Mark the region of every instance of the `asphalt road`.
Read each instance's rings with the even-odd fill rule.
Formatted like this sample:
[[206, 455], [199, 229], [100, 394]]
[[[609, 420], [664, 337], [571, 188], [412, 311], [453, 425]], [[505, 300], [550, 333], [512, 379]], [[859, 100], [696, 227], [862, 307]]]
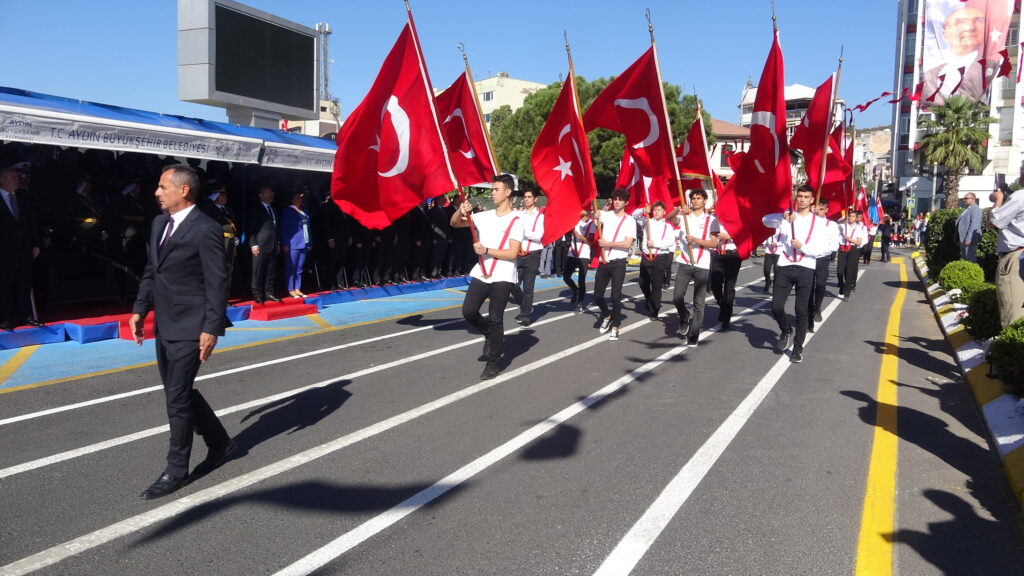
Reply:
[[[1020, 515], [978, 413], [907, 262], [902, 283], [899, 264], [870, 264], [848, 303], [826, 298], [826, 315], [797, 365], [773, 349], [777, 333], [755, 258], [741, 273], [733, 330], [717, 332], [717, 306], [709, 301], [701, 345], [687, 350], [675, 335], [675, 312], [654, 323], [643, 317], [635, 274], [628, 277], [622, 339], [611, 343], [596, 330], [595, 308], [576, 316], [559, 288], [539, 291], [535, 325], [519, 330], [506, 312], [507, 365], [499, 379], [479, 382], [481, 338], [462, 323], [458, 306], [223, 352], [202, 368], [200, 388], [243, 450], [236, 459], [163, 500], [143, 501], [137, 495], [160, 473], [167, 440], [161, 392], [137, 394], [50, 414], [41, 411], [158, 385], [154, 365], [0, 395], [0, 573], [87, 574], [731, 574], [1021, 574], [1024, 540]], [[192, 462], [206, 453], [198, 439]]]

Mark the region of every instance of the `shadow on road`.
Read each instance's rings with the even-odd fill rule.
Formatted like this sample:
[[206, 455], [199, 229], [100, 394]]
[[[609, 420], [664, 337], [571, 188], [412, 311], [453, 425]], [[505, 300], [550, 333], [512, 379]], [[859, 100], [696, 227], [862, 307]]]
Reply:
[[579, 445], [583, 433], [575, 426], [563, 423], [532, 443], [521, 453], [520, 460], [533, 461], [567, 458], [575, 454]]
[[241, 419], [240, 423], [252, 422], [234, 438], [243, 454], [260, 444], [282, 434], [289, 434], [314, 426], [339, 408], [352, 394], [343, 388], [349, 384], [350, 380], [339, 380], [322, 387], [306, 390], [291, 396], [264, 405], [248, 413]]

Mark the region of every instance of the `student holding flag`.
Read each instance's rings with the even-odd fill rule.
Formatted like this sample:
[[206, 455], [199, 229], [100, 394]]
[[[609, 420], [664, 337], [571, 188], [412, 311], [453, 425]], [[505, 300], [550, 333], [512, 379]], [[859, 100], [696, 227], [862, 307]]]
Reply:
[[[606, 333], [610, 331], [609, 340], [618, 340], [621, 320], [621, 292], [626, 270], [627, 258], [636, 234], [634, 219], [624, 210], [629, 198], [629, 192], [617, 188], [611, 193], [612, 210], [598, 212], [601, 225], [601, 236], [597, 243], [601, 249], [601, 261], [595, 274], [594, 298], [601, 312], [600, 333]], [[607, 304], [604, 294], [611, 282], [611, 309]]]
[[[678, 333], [680, 337], [685, 338], [688, 346], [696, 347], [703, 322], [706, 294], [709, 283], [712, 251], [718, 246], [719, 223], [715, 217], [705, 212], [704, 206], [707, 199], [707, 193], [701, 189], [695, 189], [690, 192], [690, 208], [682, 207], [682, 217], [688, 221], [679, 227], [679, 235], [682, 245], [682, 249], [676, 259], [677, 264], [676, 281], [673, 297], [673, 301], [680, 318]], [[693, 311], [692, 316], [686, 307], [685, 294], [692, 279], [694, 287], [692, 303]]]
[[[504, 339], [503, 316], [511, 290], [517, 281], [516, 260], [520, 251], [524, 234], [521, 214], [513, 210], [510, 198], [514, 189], [514, 181], [510, 175], [504, 174], [494, 178], [492, 182], [492, 197], [495, 209], [474, 214], [472, 221], [478, 232], [479, 241], [473, 244], [473, 251], [481, 257], [470, 273], [471, 279], [462, 307], [462, 313], [467, 322], [484, 334], [483, 360], [487, 363], [480, 377], [483, 381], [498, 376]], [[453, 228], [464, 228], [470, 225], [468, 215], [473, 209], [472, 202], [464, 201], [453, 215], [450, 223]], [[485, 319], [480, 312], [485, 299], [489, 299], [489, 316]]]
[[647, 309], [650, 320], [656, 321], [661, 308], [662, 290], [666, 269], [671, 266], [676, 237], [671, 225], [666, 219], [666, 205], [659, 201], [652, 204], [650, 217], [645, 216], [645, 221], [641, 228], [647, 231], [647, 236], [641, 244], [642, 254], [640, 266], [639, 284], [644, 295]]

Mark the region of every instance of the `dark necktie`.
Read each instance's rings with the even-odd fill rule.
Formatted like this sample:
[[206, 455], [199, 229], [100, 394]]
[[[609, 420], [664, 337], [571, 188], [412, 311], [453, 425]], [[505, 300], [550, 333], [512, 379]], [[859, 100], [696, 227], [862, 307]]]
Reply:
[[9, 202], [9, 206], [13, 216], [15, 220], [19, 220], [19, 209], [15, 193], [8, 194]]
[[168, 221], [165, 233], [158, 247], [158, 256], [162, 253], [163, 249], [165, 246], [173, 231], [174, 225], [174, 221], [172, 217]]
[[269, 205], [265, 207], [272, 222], [272, 223], [276, 224], [276, 219], [272, 208]]

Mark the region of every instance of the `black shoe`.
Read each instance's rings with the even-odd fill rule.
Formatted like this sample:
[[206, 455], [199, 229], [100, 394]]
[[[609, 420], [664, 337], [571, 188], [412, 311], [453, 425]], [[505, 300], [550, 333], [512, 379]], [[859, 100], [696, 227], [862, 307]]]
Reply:
[[281, 299], [271, 294], [267, 294], [266, 296], [266, 300], [274, 302], [281, 302]]
[[815, 322], [822, 322], [823, 320], [821, 315], [820, 312], [816, 311], [814, 315], [813, 320]]
[[772, 287], [772, 285], [769, 281], [769, 283], [766, 283], [764, 287], [764, 292], [770, 292]]
[[574, 314], [580, 314], [582, 313], [584, 308], [582, 304], [577, 304], [577, 305], [574, 310]]
[[681, 338], [687, 338], [690, 327], [691, 322], [691, 318], [684, 319], [686, 320], [681, 320], [677, 330], [678, 336]]
[[519, 321], [519, 325], [524, 328], [531, 326], [532, 322], [533, 321], [529, 318], [524, 318]]
[[496, 362], [488, 362], [480, 377], [481, 380], [487, 380], [495, 378], [500, 372], [500, 368]]
[[791, 345], [793, 341], [793, 334], [792, 330], [788, 330], [781, 333], [778, 338], [777, 349], [779, 352], [783, 352], [788, 349]]
[[254, 299], [254, 303], [257, 304], [262, 305], [265, 303], [265, 299], [261, 297], [259, 297]]
[[796, 351], [794, 351], [791, 355], [790, 359], [791, 363], [800, 363], [803, 361], [802, 356], [802, 352]]
[[808, 322], [808, 332], [810, 333], [814, 333], [815, 331], [815, 326], [813, 321], [809, 321], [811, 322]]
[[694, 348], [698, 346], [698, 335], [692, 335], [688, 337], [687, 342], [687, 346], [691, 348]]
[[210, 448], [205, 459], [193, 470], [191, 476], [198, 478], [211, 472], [230, 459], [231, 455], [236, 451], [237, 445], [234, 440], [229, 439], [228, 443], [218, 448]]
[[729, 320], [728, 320], [721, 322], [720, 332], [722, 332], [729, 331], [731, 327], [731, 324]]
[[0, 323], [0, 330], [9, 331], [13, 331], [15, 327], [14, 324], [8, 321], [4, 321], [6, 322]]
[[140, 498], [148, 500], [162, 497], [172, 493], [178, 489], [184, 482], [185, 477], [176, 477], [165, 472], [151, 485], [140, 494]]
[[490, 361], [490, 344], [489, 339], [485, 334], [484, 339], [484, 343], [482, 353], [478, 360], [483, 361]]
[[32, 318], [26, 320], [26, 324], [36, 327], [40, 327], [45, 325], [44, 323]]

